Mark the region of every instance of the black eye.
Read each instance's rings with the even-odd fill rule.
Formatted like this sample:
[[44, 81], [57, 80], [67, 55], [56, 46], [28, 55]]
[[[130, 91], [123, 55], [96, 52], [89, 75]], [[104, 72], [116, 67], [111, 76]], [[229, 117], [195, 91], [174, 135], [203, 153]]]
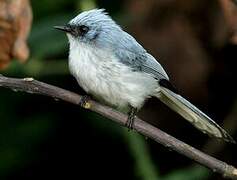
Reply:
[[89, 30], [90, 29], [86, 26], [84, 25], [80, 25], [82, 26], [79, 26], [79, 31], [81, 35], [82, 35], [86, 34]]

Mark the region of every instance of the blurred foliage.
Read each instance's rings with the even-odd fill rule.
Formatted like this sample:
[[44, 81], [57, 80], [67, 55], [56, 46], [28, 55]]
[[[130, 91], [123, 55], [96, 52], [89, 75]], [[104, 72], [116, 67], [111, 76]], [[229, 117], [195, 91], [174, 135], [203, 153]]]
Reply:
[[156, 170], [155, 166], [152, 161], [146, 142], [144, 141], [144, 137], [141, 136], [136, 133], [125, 131], [124, 134], [125, 135], [124, 138], [128, 141], [128, 145], [130, 149], [131, 153], [132, 157], [133, 156], [135, 164], [136, 165], [134, 169], [136, 175], [142, 179], [147, 180], [145, 179], [153, 180], [157, 180], [159, 176], [159, 172], [158, 167]]
[[[98, 115], [62, 102], [56, 102], [46, 97], [12, 92], [8, 90], [0, 89], [0, 166], [0, 179], [11, 179], [22, 178], [26, 179], [59, 178], [79, 178], [86, 175], [87, 179], [93, 178], [114, 179], [167, 180], [185, 180], [206, 179], [210, 176], [210, 172], [206, 169], [199, 166], [190, 166], [190, 161], [179, 160], [179, 154], [175, 154], [176, 160], [171, 152], [167, 152], [165, 156], [162, 154], [162, 146], [156, 145], [161, 151], [155, 148], [150, 141], [134, 132], [128, 132], [126, 128], [123, 128], [105, 119]], [[97, 7], [104, 7], [122, 23], [124, 22], [129, 23], [124, 13], [125, 9], [122, 1], [90, 0], [59, 0], [55, 1], [41, 0], [31, 0], [34, 15], [34, 19], [31, 33], [29, 39], [29, 44], [31, 51], [31, 56], [29, 61], [25, 64], [21, 64], [17, 62], [12, 63], [8, 69], [0, 73], [10, 76], [20, 77], [31, 76], [35, 78], [76, 92], [83, 93], [75, 81], [69, 74], [67, 65], [68, 47], [67, 39], [65, 35], [54, 30], [52, 26], [64, 24], [81, 11]], [[150, 152], [153, 147], [153, 154]], [[154, 152], [161, 152], [154, 155]], [[161, 168], [166, 165], [168, 168]]]
[[[130, 150], [133, 157], [135, 166], [134, 171], [137, 178], [145, 180], [191, 180], [202, 179], [202, 180], [206, 179], [209, 175], [209, 171], [205, 168], [201, 166], [195, 166], [188, 168], [181, 169], [175, 170], [167, 175], [164, 176], [160, 175], [158, 166], [154, 164], [150, 155], [147, 142], [146, 142], [144, 137], [136, 133], [131, 132], [127, 131], [124, 131], [124, 138], [127, 140], [128, 146]], [[171, 161], [168, 157], [167, 159], [167, 163], [170, 163]]]

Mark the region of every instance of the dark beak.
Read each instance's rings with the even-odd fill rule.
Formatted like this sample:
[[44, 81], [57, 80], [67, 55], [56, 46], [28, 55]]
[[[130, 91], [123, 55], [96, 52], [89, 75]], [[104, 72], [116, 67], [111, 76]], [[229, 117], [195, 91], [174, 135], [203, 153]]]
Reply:
[[54, 26], [55, 29], [59, 30], [69, 33], [73, 32], [72, 31], [72, 30], [69, 26], [65, 25], [63, 26]]

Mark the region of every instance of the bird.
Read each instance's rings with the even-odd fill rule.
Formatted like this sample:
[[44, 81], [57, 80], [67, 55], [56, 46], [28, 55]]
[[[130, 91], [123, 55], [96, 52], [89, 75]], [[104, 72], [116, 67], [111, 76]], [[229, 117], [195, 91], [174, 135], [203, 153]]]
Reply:
[[[235, 141], [229, 134], [207, 115], [179, 94], [170, 81], [168, 76], [164, 69], [158, 61], [138, 43], [134, 37], [121, 28], [104, 9], [93, 9], [82, 12], [64, 25], [53, 27], [57, 29], [65, 32], [69, 41], [69, 68], [70, 72], [75, 78], [80, 86], [84, 89], [86, 93], [90, 95], [97, 100], [118, 110], [128, 114], [126, 125], [129, 129], [133, 129], [134, 121], [136, 115], [139, 110], [144, 104], [146, 100], [152, 97], [157, 98], [185, 119], [202, 132], [210, 136], [224, 140], [235, 144]], [[86, 95], [82, 103], [87, 100]]]

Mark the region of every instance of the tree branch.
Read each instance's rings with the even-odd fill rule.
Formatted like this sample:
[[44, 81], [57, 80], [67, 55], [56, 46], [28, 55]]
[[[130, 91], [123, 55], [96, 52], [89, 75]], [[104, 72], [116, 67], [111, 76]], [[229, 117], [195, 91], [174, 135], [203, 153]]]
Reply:
[[[135, 118], [134, 129], [138, 132], [152, 139], [170, 149], [172, 149], [189, 158], [210, 169], [221, 174], [225, 177], [235, 179], [237, 179], [237, 169], [230, 165], [204, 153], [185, 143], [173, 137], [157, 128], [138, 118]], [[81, 100], [82, 96], [64, 89], [41, 82], [37, 81], [32, 78], [26, 78], [22, 79], [3, 77], [5, 76], [0, 75], [0, 86], [12, 89], [16, 91], [23, 91], [25, 92], [39, 94], [62, 100], [70, 103], [78, 105]], [[84, 106], [84, 108], [91, 110], [120, 124], [125, 125], [127, 118], [127, 116], [109, 107], [103, 105], [99, 103], [92, 100], [89, 100]]]

